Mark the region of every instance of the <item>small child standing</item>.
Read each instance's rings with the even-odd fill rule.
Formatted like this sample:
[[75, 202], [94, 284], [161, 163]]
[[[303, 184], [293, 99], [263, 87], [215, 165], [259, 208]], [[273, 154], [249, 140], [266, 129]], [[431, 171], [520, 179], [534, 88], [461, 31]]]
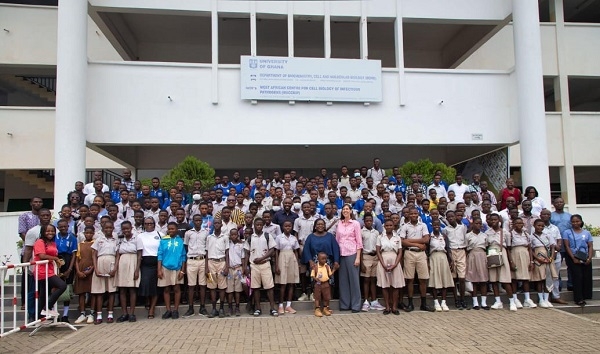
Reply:
[[[181, 293], [180, 284], [183, 284], [183, 278], [185, 274], [186, 260], [186, 253], [183, 240], [178, 235], [177, 224], [171, 221], [168, 225], [168, 235], [162, 237], [158, 250], [157, 257], [157, 265], [158, 287], [164, 287], [163, 292], [164, 300], [167, 311], [163, 314], [162, 319], [166, 319], [170, 318], [175, 319], [179, 319], [179, 314], [178, 310], [181, 298]], [[174, 310], [171, 311], [170, 291], [174, 291]]]
[[314, 282], [314, 290], [315, 312], [316, 317], [330, 316], [332, 313], [329, 308], [329, 302], [331, 298], [331, 291], [329, 281], [329, 279], [333, 273], [327, 262], [327, 253], [321, 252], [317, 256], [318, 262], [312, 270], [311, 273], [311, 278]]
[[85, 316], [85, 303], [86, 295], [90, 296], [92, 284], [92, 273], [94, 272], [92, 246], [94, 243], [95, 228], [91, 225], [85, 227], [83, 234], [85, 238], [84, 241], [78, 244], [78, 250], [76, 256], [75, 268], [76, 270], [76, 278], [74, 284], [74, 293], [79, 296], [79, 306], [80, 316], [76, 319], [75, 324], [80, 324], [84, 322], [90, 324], [94, 322], [95, 296], [91, 296], [91, 308], [89, 314]]
[[[299, 281], [299, 250], [300, 246], [297, 238], [291, 234], [293, 226], [290, 221], [283, 222], [283, 233], [277, 236], [275, 241], [276, 245], [275, 261], [276, 267], [275, 283], [280, 285], [280, 300], [278, 312], [281, 316], [285, 313], [295, 314], [297, 312], [291, 306], [295, 286]], [[287, 287], [287, 301], [285, 309], [283, 305], [286, 294]]]
[[242, 260], [245, 254], [244, 245], [239, 236], [238, 229], [232, 229], [229, 233], [229, 265], [228, 263], [229, 270], [227, 280], [227, 287], [226, 292], [228, 296], [229, 310], [230, 317], [234, 314], [233, 306], [234, 296], [235, 298], [235, 316], [240, 316], [240, 311], [239, 307], [240, 303], [240, 297], [243, 290], [242, 277]]

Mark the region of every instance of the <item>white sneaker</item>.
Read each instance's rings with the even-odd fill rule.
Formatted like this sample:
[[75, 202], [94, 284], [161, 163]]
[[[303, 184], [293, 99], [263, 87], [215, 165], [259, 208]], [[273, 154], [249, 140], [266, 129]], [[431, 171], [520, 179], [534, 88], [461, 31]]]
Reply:
[[82, 313], [75, 321], [74, 323], [76, 324], [80, 324], [84, 322], [87, 319], [86, 315]]
[[554, 307], [550, 301], [545, 301], [546, 304], [548, 308], [552, 308]]
[[518, 298], [514, 300], [515, 304], [517, 309], [522, 309], [523, 307], [523, 305]]
[[512, 311], [517, 311], [517, 307], [515, 303], [511, 303], [509, 307], [509, 310]]
[[362, 306], [360, 311], [367, 312], [370, 310], [370, 307], [369, 303], [365, 301]]
[[310, 302], [311, 301], [314, 301], [314, 295], [312, 292], [309, 297]]
[[91, 324], [94, 323], [94, 316], [92, 314], [88, 314], [90, 315], [87, 315], [87, 324]]
[[385, 310], [385, 307], [381, 305], [378, 301], [379, 300], [375, 300], [370, 304], [370, 308], [374, 310], [381, 311]]
[[543, 300], [539, 302], [538, 305], [541, 308], [549, 308], [545, 301]]
[[59, 315], [59, 313], [57, 311], [53, 310], [43, 310], [39, 313], [41, 313], [41, 315], [48, 317], [58, 317]]
[[438, 304], [440, 303], [434, 303], [434, 307], [436, 312], [440, 312], [442, 311], [442, 307]]
[[503, 309], [503, 303], [501, 302], [496, 302], [489, 308], [496, 310]]
[[442, 303], [441, 306], [442, 311], [447, 312], [449, 311], [449, 308], [446, 303]]
[[537, 306], [534, 302], [534, 301], [530, 299], [526, 299], [528, 300], [525, 300], [523, 306], [526, 308], [536, 308]]
[[308, 295], [306, 293], [302, 293], [302, 294], [298, 299], [298, 301], [307, 301], [308, 299]]

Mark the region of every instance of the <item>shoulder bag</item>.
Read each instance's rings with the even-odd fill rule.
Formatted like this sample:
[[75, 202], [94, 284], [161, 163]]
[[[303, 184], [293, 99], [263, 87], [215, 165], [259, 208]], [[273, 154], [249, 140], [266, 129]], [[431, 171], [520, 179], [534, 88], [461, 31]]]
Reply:
[[488, 247], [487, 252], [487, 264], [488, 268], [495, 268], [502, 267], [504, 264], [502, 255], [503, 247], [502, 245], [504, 240], [503, 231], [501, 228], [500, 246], [493, 245]]

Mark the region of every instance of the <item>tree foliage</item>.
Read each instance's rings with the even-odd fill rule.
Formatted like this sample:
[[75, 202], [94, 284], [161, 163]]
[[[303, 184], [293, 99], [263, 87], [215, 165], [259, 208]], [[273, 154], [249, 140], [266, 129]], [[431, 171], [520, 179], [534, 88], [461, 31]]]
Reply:
[[[184, 180], [186, 188], [189, 191], [195, 180], [200, 180], [202, 183], [203, 189], [208, 189], [214, 185], [215, 170], [207, 163], [198, 159], [193, 156], [188, 156], [174, 167], [161, 178], [161, 187], [165, 190], [175, 187], [178, 180]], [[145, 179], [141, 181], [143, 185], [151, 185], [151, 179]]]
[[422, 174], [424, 183], [430, 183], [433, 179], [435, 172], [439, 169], [442, 173], [442, 180], [449, 184], [454, 183], [456, 171], [453, 167], [450, 167], [443, 163], [434, 163], [428, 159], [422, 159], [416, 162], [410, 161], [399, 167], [399, 171], [407, 184], [410, 183], [410, 175], [414, 173], [417, 174]]

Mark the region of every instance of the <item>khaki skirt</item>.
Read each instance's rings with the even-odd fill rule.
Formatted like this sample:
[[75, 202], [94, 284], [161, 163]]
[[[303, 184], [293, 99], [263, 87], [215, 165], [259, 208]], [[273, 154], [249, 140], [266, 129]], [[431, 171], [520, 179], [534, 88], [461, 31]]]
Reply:
[[436, 289], [449, 288], [454, 287], [454, 284], [451, 271], [447, 257], [446, 253], [437, 251], [431, 253], [429, 260], [430, 270], [430, 275], [429, 279], [428, 286]]
[[117, 289], [115, 283], [116, 277], [98, 277], [95, 273], [107, 274], [114, 268], [115, 264], [115, 255], [104, 255], [97, 258], [97, 270], [93, 273], [91, 293], [96, 294], [102, 294], [106, 292], [113, 293], [111, 292], [116, 292]]
[[[404, 275], [402, 267], [400, 262], [391, 272], [387, 272], [384, 268], [381, 262], [378, 262], [377, 269], [377, 286], [383, 288], [387, 288], [391, 287], [396, 288], [401, 288], [405, 287], [405, 282]], [[395, 263], [397, 257], [397, 253], [392, 251], [387, 251], [381, 253], [384, 263], [392, 265]]]
[[502, 250], [503, 265], [500, 267], [492, 268], [488, 268], [489, 282], [511, 283], [512, 279], [511, 276], [510, 265], [508, 261], [507, 249], [503, 247]]
[[516, 246], [511, 249], [511, 253], [512, 259], [517, 269], [516, 271], [511, 271], [512, 279], [521, 280], [529, 280], [530, 278], [529, 268], [530, 262], [530, 258], [529, 251], [527, 246]]
[[484, 250], [479, 248], [475, 248], [469, 252], [467, 258], [467, 270], [465, 280], [474, 283], [484, 283], [488, 282], [489, 277], [487, 265], [487, 261], [486, 254]]
[[138, 273], [138, 279], [134, 281], [134, 276], [135, 270], [137, 266], [137, 253], [129, 253], [125, 254], [121, 254], [119, 259], [118, 270], [116, 277], [116, 287], [137, 288], [140, 283], [140, 278]]
[[299, 282], [299, 265], [293, 250], [284, 250], [280, 252], [278, 258], [278, 266], [280, 273], [279, 275], [275, 274], [275, 284], [295, 284]]
[[[531, 272], [531, 276], [530, 280], [534, 282], [539, 281], [545, 281], [546, 279], [546, 272], [547, 266], [546, 264], [542, 264], [540, 265], [534, 264], [533, 270]], [[545, 247], [538, 247], [534, 249], [534, 254], [536, 255], [539, 253], [546, 254], [546, 250]], [[552, 264], [551, 262], [550, 266], [554, 266], [553, 262]]]

